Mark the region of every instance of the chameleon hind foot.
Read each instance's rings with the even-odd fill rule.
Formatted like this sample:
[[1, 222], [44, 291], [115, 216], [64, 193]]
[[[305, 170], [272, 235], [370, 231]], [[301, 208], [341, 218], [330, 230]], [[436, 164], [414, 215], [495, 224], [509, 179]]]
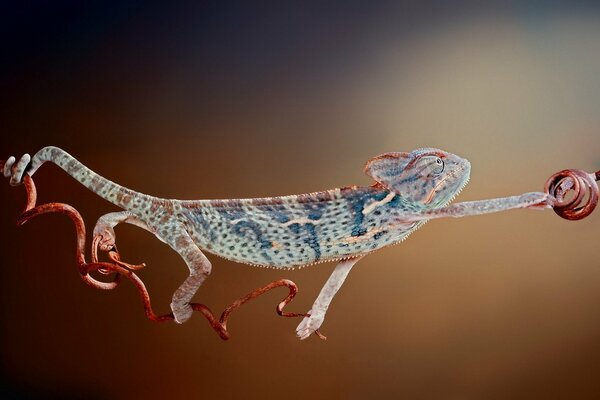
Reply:
[[185, 322], [190, 319], [193, 313], [194, 309], [191, 303], [178, 303], [172, 302], [170, 305], [171, 309], [175, 322], [181, 324]]

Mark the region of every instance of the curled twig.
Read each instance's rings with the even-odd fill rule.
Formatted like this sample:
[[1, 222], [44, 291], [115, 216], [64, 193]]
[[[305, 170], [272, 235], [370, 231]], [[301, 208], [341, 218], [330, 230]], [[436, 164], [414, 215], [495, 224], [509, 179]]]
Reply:
[[594, 210], [597, 205], [599, 196], [599, 189], [596, 181], [600, 179], [600, 171], [591, 174], [581, 170], [575, 169], [566, 169], [552, 175], [547, 181], [545, 185], [545, 191], [556, 199], [556, 201], [553, 206], [554, 212], [563, 218], [570, 220], [578, 220], [586, 217]]

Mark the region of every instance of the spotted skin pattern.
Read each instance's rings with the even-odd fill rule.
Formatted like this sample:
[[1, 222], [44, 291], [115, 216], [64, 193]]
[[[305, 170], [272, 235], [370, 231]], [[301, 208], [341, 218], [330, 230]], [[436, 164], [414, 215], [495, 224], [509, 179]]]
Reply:
[[351, 257], [369, 252], [402, 240], [419, 222], [400, 224], [396, 222], [407, 211], [419, 211], [419, 208], [397, 196], [365, 215], [364, 208], [383, 200], [391, 193], [382, 187], [350, 187], [304, 196], [299, 203], [299, 196], [289, 196], [278, 198], [276, 202], [265, 199], [254, 199], [234, 201], [212, 201], [188, 204], [184, 201], [178, 215], [200, 248], [237, 262], [281, 268], [292, 268], [320, 262]]
[[518, 208], [549, 208], [554, 200], [545, 193], [535, 192], [517, 196], [448, 205], [469, 181], [470, 163], [461, 157], [433, 148], [418, 149], [408, 153], [400, 152], [386, 153], [368, 160], [364, 172], [376, 181], [372, 186], [353, 186], [312, 193], [279, 197], [218, 200], [188, 200], [162, 199], [137, 192], [119, 185], [95, 173], [62, 149], [50, 146], [42, 149], [31, 158], [26, 154], [17, 162], [13, 156], [8, 159], [3, 172], [13, 186], [22, 183], [23, 174], [33, 175], [43, 163], [49, 161], [57, 165], [93, 192], [124, 210], [107, 214], [98, 219], [93, 236], [99, 238], [99, 249], [106, 251], [113, 249], [116, 239], [114, 228], [118, 223], [129, 223], [150, 231], [180, 254], [188, 266], [190, 274], [173, 295], [171, 306], [176, 322], [183, 323], [193, 314], [189, 302], [210, 273], [212, 265], [203, 252], [208, 252], [233, 261], [259, 266], [287, 269], [328, 261], [339, 261], [306, 317], [297, 328], [297, 335], [303, 340], [320, 327], [330, 303], [354, 264], [368, 253], [400, 242], [430, 219], [476, 215]]

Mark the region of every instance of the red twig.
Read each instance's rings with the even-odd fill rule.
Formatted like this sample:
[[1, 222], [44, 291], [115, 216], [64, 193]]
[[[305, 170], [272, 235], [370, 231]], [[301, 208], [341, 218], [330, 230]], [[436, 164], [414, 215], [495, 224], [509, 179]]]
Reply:
[[[133, 265], [122, 262], [118, 252], [114, 251], [107, 252], [112, 262], [98, 262], [97, 245], [97, 238], [92, 244], [91, 263], [85, 261], [85, 237], [86, 233], [84, 221], [78, 211], [71, 206], [63, 203], [52, 203], [36, 206], [37, 192], [32, 177], [25, 173], [23, 182], [26, 190], [27, 198], [26, 206], [24, 211], [17, 220], [17, 225], [22, 225], [38, 215], [55, 212], [67, 215], [74, 224], [76, 235], [76, 259], [81, 276], [85, 283], [97, 289], [110, 290], [115, 288], [124, 277], [131, 281], [138, 291], [148, 318], [153, 321], [160, 322], [175, 320], [172, 313], [158, 315], [153, 311], [149, 294], [144, 284], [134, 271], [141, 269], [144, 265]], [[303, 317], [308, 314], [291, 313], [283, 312], [284, 307], [294, 298], [298, 291], [296, 284], [288, 279], [282, 279], [270, 283], [253, 291], [245, 296], [235, 301], [225, 309], [218, 320], [207, 306], [197, 303], [191, 303], [192, 308], [205, 316], [210, 325], [223, 340], [229, 339], [229, 333], [227, 329], [227, 321], [231, 314], [243, 304], [275, 288], [284, 286], [288, 288], [289, 293], [277, 306], [276, 311], [280, 316], [289, 317]], [[89, 274], [95, 270], [102, 274], [115, 274], [111, 282], [98, 281]], [[316, 333], [320, 338], [325, 339], [323, 335], [317, 331]], [[4, 162], [0, 161], [0, 171], [3, 167]]]

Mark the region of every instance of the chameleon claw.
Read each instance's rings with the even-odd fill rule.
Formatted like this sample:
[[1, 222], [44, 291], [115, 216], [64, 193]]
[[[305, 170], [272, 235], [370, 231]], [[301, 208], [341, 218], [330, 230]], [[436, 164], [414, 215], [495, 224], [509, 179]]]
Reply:
[[318, 329], [311, 332], [311, 330], [310, 329], [306, 329], [302, 331], [297, 331], [297, 335], [300, 340], [304, 340], [307, 339], [313, 332], [319, 339], [323, 340], [327, 340], [327, 337], [321, 333]]

